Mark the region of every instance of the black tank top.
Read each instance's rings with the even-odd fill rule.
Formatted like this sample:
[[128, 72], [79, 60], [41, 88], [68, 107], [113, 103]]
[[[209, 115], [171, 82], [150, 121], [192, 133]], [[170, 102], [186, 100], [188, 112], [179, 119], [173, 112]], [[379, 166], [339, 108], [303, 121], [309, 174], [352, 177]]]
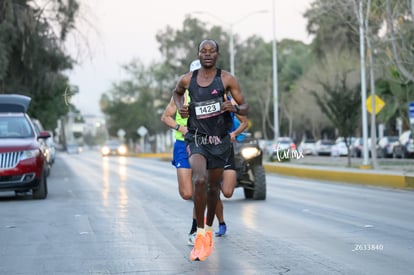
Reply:
[[189, 88], [190, 103], [189, 106], [189, 116], [187, 124], [189, 132], [194, 133], [211, 136], [218, 136], [222, 137], [228, 134], [232, 126], [232, 120], [229, 112], [221, 112], [221, 106], [225, 92], [224, 86], [221, 79], [221, 69], [217, 69], [216, 75], [211, 83], [206, 87], [199, 86], [197, 82], [197, 77], [199, 70], [195, 70], [192, 75]]

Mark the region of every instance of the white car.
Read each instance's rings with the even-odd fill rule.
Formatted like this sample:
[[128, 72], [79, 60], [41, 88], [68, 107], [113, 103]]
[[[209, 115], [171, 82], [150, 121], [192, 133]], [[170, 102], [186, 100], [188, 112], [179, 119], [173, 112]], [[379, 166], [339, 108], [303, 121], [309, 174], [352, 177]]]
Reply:
[[316, 141], [312, 139], [305, 139], [299, 144], [298, 149], [298, 150], [304, 154], [302, 155], [316, 155]]
[[347, 156], [348, 154], [348, 148], [346, 147], [346, 143], [343, 141], [339, 141], [332, 146], [331, 151], [331, 156]]
[[265, 150], [268, 155], [271, 155], [277, 151], [282, 151], [288, 149], [292, 150], [296, 149], [296, 146], [292, 139], [289, 137], [279, 137], [276, 143], [272, 140], [268, 141], [267, 145], [265, 145]]
[[277, 148], [280, 152], [280, 150], [284, 150], [288, 149], [292, 150], [296, 149], [296, 146], [292, 139], [289, 137], [279, 137], [277, 141]]
[[[331, 151], [331, 156], [347, 156], [348, 154], [348, 149], [346, 145], [345, 140], [343, 137], [338, 137], [340, 138], [337, 138], [334, 145], [332, 146]], [[354, 137], [349, 137], [348, 140], [349, 149], [351, 152], [351, 146], [355, 139]]]
[[325, 140], [318, 140], [316, 143], [316, 154], [320, 156], [325, 155], [330, 156], [332, 147], [335, 143], [333, 140], [327, 139], [323, 139]]

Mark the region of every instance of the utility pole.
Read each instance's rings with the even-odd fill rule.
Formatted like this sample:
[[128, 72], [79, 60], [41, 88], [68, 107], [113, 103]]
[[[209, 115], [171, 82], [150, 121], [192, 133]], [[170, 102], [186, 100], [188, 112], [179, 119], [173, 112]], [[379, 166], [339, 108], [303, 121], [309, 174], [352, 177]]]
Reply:
[[368, 126], [367, 119], [366, 98], [366, 78], [365, 55], [365, 39], [364, 30], [363, 9], [363, 5], [362, 0], [359, 0], [359, 23], [360, 45], [360, 55], [361, 77], [361, 94], [362, 112], [362, 116], [363, 150], [363, 167], [369, 167], [368, 152], [368, 143], [367, 145], [368, 137], [367, 130]]
[[275, 144], [277, 144], [279, 136], [279, 119], [278, 108], [279, 110], [278, 103], [278, 74], [277, 57], [276, 30], [275, 24], [276, 26], [275, 4], [275, 0], [273, 0], [273, 39], [272, 44], [273, 50], [272, 54], [273, 60], [273, 96], [274, 100], [273, 104], [274, 108], [274, 140]]

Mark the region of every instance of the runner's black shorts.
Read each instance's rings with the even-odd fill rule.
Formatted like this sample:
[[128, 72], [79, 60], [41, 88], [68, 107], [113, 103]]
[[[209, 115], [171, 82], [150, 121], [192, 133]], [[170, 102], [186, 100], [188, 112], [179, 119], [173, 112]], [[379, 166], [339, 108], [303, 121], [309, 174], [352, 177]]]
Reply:
[[229, 133], [221, 137], [213, 136], [207, 136], [193, 133], [189, 132], [185, 135], [185, 139], [187, 146], [187, 153], [189, 158], [194, 154], [201, 154], [206, 158], [207, 162], [207, 169], [223, 168], [227, 162], [230, 156], [232, 150], [230, 137]]
[[224, 167], [224, 170], [236, 170], [235, 161], [234, 150], [233, 143], [230, 144], [231, 148], [230, 155], [227, 162]]

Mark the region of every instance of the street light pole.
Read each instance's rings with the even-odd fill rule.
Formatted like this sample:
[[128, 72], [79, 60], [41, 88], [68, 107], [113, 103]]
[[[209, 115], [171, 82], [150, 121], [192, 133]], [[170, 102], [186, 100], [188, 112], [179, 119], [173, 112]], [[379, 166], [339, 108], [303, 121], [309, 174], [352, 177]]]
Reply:
[[235, 75], [235, 66], [234, 62], [235, 58], [235, 52], [234, 41], [233, 26], [237, 24], [249, 17], [256, 14], [261, 13], [266, 13], [269, 11], [265, 10], [258, 10], [249, 13], [243, 16], [239, 19], [233, 22], [234, 23], [229, 23], [224, 21], [213, 14], [209, 12], [205, 11], [196, 11], [192, 13], [195, 14], [205, 14], [210, 16], [216, 19], [222, 23], [228, 28], [229, 36], [230, 36], [229, 41], [229, 45], [230, 65], [230, 72], [234, 77]]
[[233, 76], [235, 75], [234, 62], [235, 53], [234, 52], [234, 40], [233, 29], [233, 25], [230, 25], [230, 40], [229, 45], [230, 63], [230, 72]]
[[279, 137], [279, 119], [278, 108], [279, 110], [278, 103], [278, 76], [277, 55], [276, 34], [275, 26], [276, 24], [275, 5], [275, 0], [273, 0], [273, 12], [272, 10], [273, 16], [273, 37], [272, 46], [273, 50], [272, 54], [273, 62], [273, 86], [274, 108], [274, 138], [275, 144], [276, 144]]
[[367, 130], [368, 126], [367, 115], [367, 111], [365, 102], [366, 102], [366, 74], [365, 68], [366, 70], [365, 63], [365, 37], [364, 30], [363, 11], [363, 7], [362, 0], [359, 0], [359, 24], [360, 46], [360, 52], [361, 74], [361, 92], [362, 114], [362, 123], [363, 145], [363, 167], [369, 167], [368, 154], [368, 134]]

